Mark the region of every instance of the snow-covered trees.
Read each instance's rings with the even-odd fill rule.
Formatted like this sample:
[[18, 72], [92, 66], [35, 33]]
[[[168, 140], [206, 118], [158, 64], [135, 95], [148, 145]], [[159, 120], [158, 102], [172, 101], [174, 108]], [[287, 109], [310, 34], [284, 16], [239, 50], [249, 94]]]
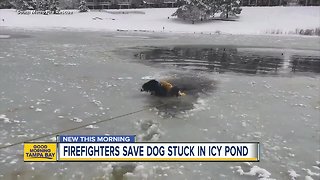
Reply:
[[221, 13], [221, 17], [223, 18], [227, 18], [231, 15], [233, 16], [241, 13], [240, 2], [239, 0], [185, 0], [185, 4], [179, 7], [175, 13], [171, 15], [173, 16], [177, 16], [177, 17], [185, 20], [189, 20], [193, 22], [198, 21], [206, 20], [212, 18], [213, 18], [216, 13]]
[[86, 2], [87, 1], [83, 0], [80, 2], [79, 11], [80, 12], [87, 12], [88, 11], [88, 7], [86, 6]]
[[50, 10], [53, 11], [54, 14], [57, 14], [60, 9], [59, 6], [59, 0], [52, 0], [50, 7]]
[[178, 9], [172, 16], [176, 16], [184, 20], [191, 20], [194, 24], [194, 20], [195, 21], [201, 20], [200, 19], [205, 17], [205, 14], [196, 6], [189, 5], [185, 5]]
[[16, 0], [15, 5], [16, 3], [16, 7], [18, 10], [22, 10], [23, 9], [24, 1], [22, 0]]
[[217, 7], [216, 6], [214, 1], [210, 0], [188, 0], [185, 5], [180, 6], [177, 10], [172, 16], [176, 16], [179, 18], [186, 20], [191, 20], [192, 22], [201, 20], [205, 20], [210, 18], [213, 17]]
[[44, 10], [44, 6], [42, 1], [40, 1], [38, 7], [39, 10]]
[[49, 1], [48, 0], [44, 0], [43, 3], [43, 10], [49, 10]]
[[53, 12], [51, 13], [58, 14], [60, 9], [59, 6], [59, 0], [47, 0], [39, 1], [37, 6], [37, 1], [35, 0], [16, 0], [16, 8], [19, 10], [36, 10], [45, 11], [49, 10]]
[[49, 4], [48, 0], [43, 0], [45, 1], [39, 1], [38, 8], [38, 10], [43, 10], [41, 11], [49, 10]]
[[16, 3], [16, 8], [19, 10], [27, 10], [26, 5], [25, 7], [25, 2], [22, 0], [17, 0]]
[[14, 3], [16, 4], [16, 8], [19, 10], [32, 10], [36, 9], [36, 3], [32, 0], [18, 0]]
[[229, 18], [231, 15], [231, 17], [241, 13], [242, 9], [240, 7], [240, 0], [219, 0], [219, 9], [221, 13], [220, 16], [222, 18]]
[[30, 6], [31, 5], [33, 9], [37, 9], [37, 1], [35, 0], [31, 0], [30, 2]]

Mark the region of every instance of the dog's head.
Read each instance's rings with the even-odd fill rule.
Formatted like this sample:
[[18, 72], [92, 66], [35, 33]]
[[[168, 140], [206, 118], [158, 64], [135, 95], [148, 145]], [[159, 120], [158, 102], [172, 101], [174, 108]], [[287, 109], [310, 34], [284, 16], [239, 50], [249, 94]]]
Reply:
[[152, 92], [153, 92], [157, 91], [160, 85], [158, 81], [154, 80], [151, 80], [149, 81], [142, 86], [141, 91]]

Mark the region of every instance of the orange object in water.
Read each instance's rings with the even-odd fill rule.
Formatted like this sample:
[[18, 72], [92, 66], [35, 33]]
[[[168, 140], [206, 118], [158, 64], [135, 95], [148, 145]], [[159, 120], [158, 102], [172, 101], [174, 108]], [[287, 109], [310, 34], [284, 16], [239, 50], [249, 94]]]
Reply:
[[[174, 86], [170, 83], [166, 81], [160, 81], [161, 86], [168, 92], [170, 92], [170, 91], [173, 87]], [[179, 96], [185, 96], [186, 94], [180, 91], [179, 92]]]
[[160, 81], [161, 86], [168, 92], [172, 89], [173, 85], [170, 83], [166, 81]]

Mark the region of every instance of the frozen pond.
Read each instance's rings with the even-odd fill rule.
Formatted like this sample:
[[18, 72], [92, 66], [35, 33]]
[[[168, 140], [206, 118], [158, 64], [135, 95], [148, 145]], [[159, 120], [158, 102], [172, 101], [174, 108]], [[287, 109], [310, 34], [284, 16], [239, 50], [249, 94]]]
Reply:
[[[261, 161], [256, 163], [215, 162], [197, 163], [150, 162], [146, 163], [23, 163], [23, 145], [0, 150], [0, 179], [165, 179], [291, 179], [320, 178], [320, 129], [319, 125], [320, 113], [320, 51], [319, 38], [301, 37], [211, 35], [180, 35], [159, 33], [155, 34], [142, 33], [138, 34], [91, 32], [53, 32], [0, 30], [0, 146], [71, 128], [92, 122], [150, 107], [148, 110], [100, 124], [69, 132], [68, 134], [136, 134], [139, 141], [259, 141], [261, 145]], [[140, 86], [151, 78], [166, 79], [183, 88], [188, 96], [176, 98], [158, 98], [140, 92]], [[168, 105], [156, 108], [162, 102]], [[42, 141], [53, 141], [52, 137]]]

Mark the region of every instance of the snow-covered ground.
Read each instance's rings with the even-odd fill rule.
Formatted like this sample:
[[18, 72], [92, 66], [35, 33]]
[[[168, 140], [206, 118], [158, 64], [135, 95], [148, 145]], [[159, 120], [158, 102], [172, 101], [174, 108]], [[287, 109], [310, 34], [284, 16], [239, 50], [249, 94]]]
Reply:
[[235, 21], [222, 21], [218, 20], [205, 22], [201, 22], [193, 24], [179, 20], [170, 16], [177, 8], [155, 9], [146, 9], [112, 10], [97, 12], [94, 11], [86, 13], [75, 13], [72, 15], [18, 15], [15, 10], [0, 10], [0, 27], [28, 29], [60, 29], [81, 30], [116, 31], [117, 29], [126, 30], [143, 30], [160, 32], [205, 33], [217, 33], [240, 34], [267, 34], [271, 33], [290, 34], [296, 31], [296, 29], [312, 29], [319, 28], [320, 16], [320, 7], [243, 7], [240, 18]]

